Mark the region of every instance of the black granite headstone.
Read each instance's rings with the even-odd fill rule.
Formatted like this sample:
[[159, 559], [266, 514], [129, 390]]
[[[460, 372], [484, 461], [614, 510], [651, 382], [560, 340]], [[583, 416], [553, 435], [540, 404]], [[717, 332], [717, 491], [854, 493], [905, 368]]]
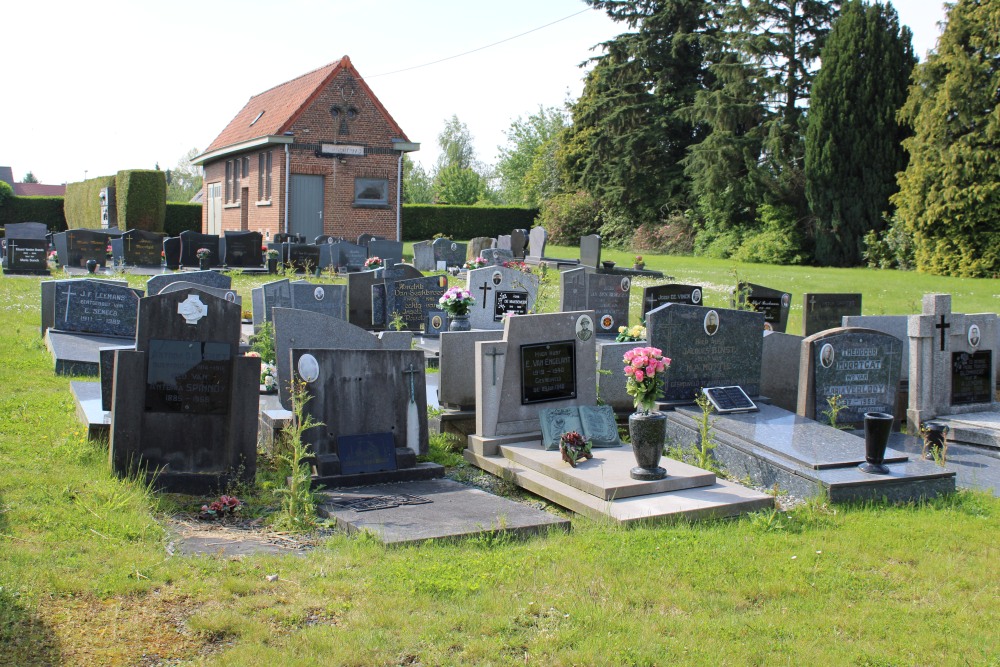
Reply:
[[524, 405], [575, 398], [577, 393], [576, 381], [575, 342], [570, 340], [520, 346], [521, 372], [521, 403]]
[[403, 243], [401, 242], [379, 239], [374, 239], [367, 244], [368, 252], [369, 257], [379, 256], [383, 261], [383, 266], [390, 266], [397, 263], [402, 263], [403, 253]]
[[313, 272], [319, 267], [320, 261], [320, 250], [318, 246], [305, 244], [283, 244], [281, 252], [281, 255], [286, 264], [290, 264], [296, 271]]
[[464, 264], [466, 255], [467, 248], [466, 244], [453, 241], [449, 239], [439, 238], [432, 241], [433, 258], [435, 269], [439, 266], [438, 262], [444, 262], [446, 268], [453, 267], [460, 267]]
[[419, 330], [425, 322], [427, 311], [438, 308], [438, 301], [448, 287], [448, 277], [443, 275], [403, 280], [387, 280], [385, 284], [385, 311], [388, 322], [399, 316], [405, 323], [405, 327], [410, 330]]
[[122, 251], [121, 260], [126, 266], [149, 267], [161, 267], [161, 254], [163, 250], [163, 234], [137, 229], [132, 229], [123, 233], [120, 240]]
[[951, 375], [952, 389], [952, 405], [962, 405], [986, 403], [990, 403], [993, 398], [991, 394], [991, 375], [993, 371], [992, 358], [992, 350], [982, 350], [974, 353], [958, 352], [952, 352], [952, 371]]
[[233, 267], [261, 267], [263, 263], [263, 256], [262, 247], [263, 237], [259, 232], [251, 231], [225, 231], [224, 235], [225, 239], [225, 255], [223, 259], [226, 266]]
[[753, 310], [764, 314], [764, 321], [766, 329], [785, 333], [790, 305], [791, 294], [763, 286], [750, 283], [741, 283], [740, 289], [749, 288], [749, 294], [741, 291], [738, 296], [739, 304], [749, 303]]
[[170, 270], [177, 270], [180, 266], [180, 261], [182, 244], [179, 237], [168, 237], [163, 240], [163, 248], [165, 267]]
[[803, 335], [807, 337], [824, 330], [843, 327], [843, 316], [860, 316], [862, 312], [862, 293], [804, 293], [803, 298]]
[[130, 338], [135, 337], [138, 305], [143, 291], [99, 281], [81, 279], [56, 282], [53, 328], [57, 330]]
[[678, 303], [688, 305], [703, 306], [703, 291], [701, 286], [678, 284], [664, 284], [651, 286], [643, 288], [642, 299], [642, 307], [644, 318], [646, 313], [667, 303]]
[[103, 232], [89, 229], [71, 229], [55, 235], [54, 239], [60, 263], [66, 266], [84, 268], [89, 260], [94, 260], [102, 267], [107, 264], [108, 258], [109, 235]]
[[629, 314], [631, 277], [611, 274], [591, 273], [587, 275], [587, 309], [594, 310], [598, 336], [617, 336], [619, 326], [628, 326]]
[[196, 252], [200, 249], [207, 249], [211, 252], [209, 266], [221, 266], [222, 261], [220, 249], [220, 237], [187, 230], [181, 232], [179, 236], [181, 244], [180, 262], [181, 266], [201, 266]]

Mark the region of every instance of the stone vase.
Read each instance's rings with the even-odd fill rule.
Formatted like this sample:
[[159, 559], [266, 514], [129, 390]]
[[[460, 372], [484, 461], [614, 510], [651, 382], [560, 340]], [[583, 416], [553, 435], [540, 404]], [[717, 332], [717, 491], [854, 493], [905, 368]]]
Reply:
[[93, 259], [89, 259], [86, 263], [86, 267], [89, 273], [95, 273], [98, 265], [97, 261]]
[[471, 331], [471, 325], [468, 314], [462, 315], [449, 315], [449, 325], [448, 330], [453, 332], [458, 331]]
[[276, 258], [267, 258], [267, 272], [270, 274], [277, 274], [278, 259]]
[[658, 412], [634, 412], [629, 417], [629, 430], [633, 452], [638, 466], [630, 470], [630, 478], [642, 481], [652, 481], [666, 478], [666, 470], [658, 465], [661, 457], [666, 434], [666, 416]]
[[211, 262], [210, 258], [206, 257], [204, 258], [198, 258], [200, 270], [208, 270], [211, 266]]
[[946, 449], [946, 442], [948, 431], [947, 427], [942, 424], [927, 424], [924, 436], [924, 446], [925, 458], [933, 460], [937, 456], [941, 456]]
[[873, 412], [864, 414], [865, 448], [866, 462], [858, 466], [864, 472], [872, 474], [888, 474], [889, 470], [884, 464], [885, 453], [888, 440], [894, 420], [893, 416], [886, 413]]

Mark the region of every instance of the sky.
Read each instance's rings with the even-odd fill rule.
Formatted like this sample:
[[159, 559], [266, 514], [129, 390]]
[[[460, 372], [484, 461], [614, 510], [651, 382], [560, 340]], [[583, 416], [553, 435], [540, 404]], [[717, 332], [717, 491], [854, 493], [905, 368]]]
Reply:
[[[455, 113], [473, 135], [480, 162], [493, 164], [512, 122], [543, 107], [560, 106], [580, 96], [585, 72], [579, 65], [600, 52], [592, 48], [626, 30], [580, 0], [507, 0], [503, 3], [472, 0], [238, 0], [107, 1], [52, 0], [14, 3], [2, 10], [6, 27], [0, 46], [0, 62], [4, 63], [0, 104], [0, 165], [11, 167], [18, 182], [30, 171], [43, 183], [55, 184], [114, 174], [121, 169], [172, 168], [190, 149], [205, 149], [253, 95], [347, 56], [412, 142], [422, 145], [411, 157], [430, 169], [438, 155], [437, 136]], [[914, 50], [922, 60], [936, 42], [945, 11], [940, 0], [896, 0], [893, 4], [914, 35]]]

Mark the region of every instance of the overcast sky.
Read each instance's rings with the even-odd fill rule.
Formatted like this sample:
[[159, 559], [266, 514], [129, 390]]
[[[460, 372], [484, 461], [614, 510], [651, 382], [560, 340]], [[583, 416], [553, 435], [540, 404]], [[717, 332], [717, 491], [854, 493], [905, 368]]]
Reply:
[[[173, 0], [169, 3], [121, 0], [97, 3], [59, 0], [11, 3], [3, 8], [4, 36], [0, 43], [0, 62], [4, 63], [0, 104], [0, 165], [10, 166], [19, 182], [29, 170], [43, 183], [73, 182], [130, 168], [173, 167], [190, 148], [205, 149], [251, 96], [347, 55], [408, 136], [423, 148], [412, 156], [429, 168], [438, 156], [436, 137], [452, 113], [466, 123], [475, 139], [480, 161], [493, 163], [512, 120], [533, 113], [540, 106], [559, 106], [581, 94], [583, 71], [577, 66], [596, 53], [591, 49], [624, 29], [578, 0], [508, 0], [502, 3], [465, 0], [285, 0], [281, 3], [258, 0]], [[914, 47], [921, 59], [936, 41], [945, 10], [939, 0], [896, 0], [901, 19], [914, 33]], [[437, 64], [399, 71], [448, 58]]]

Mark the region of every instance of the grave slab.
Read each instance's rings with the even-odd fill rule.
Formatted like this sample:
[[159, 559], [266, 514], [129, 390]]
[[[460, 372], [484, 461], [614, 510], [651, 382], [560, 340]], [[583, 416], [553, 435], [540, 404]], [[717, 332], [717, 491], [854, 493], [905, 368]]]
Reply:
[[118, 337], [109, 337], [91, 334], [65, 333], [50, 329], [45, 336], [45, 343], [54, 361], [54, 372], [58, 375], [100, 376], [100, 348], [133, 349], [134, 345], [122, 343], [125, 339]]

